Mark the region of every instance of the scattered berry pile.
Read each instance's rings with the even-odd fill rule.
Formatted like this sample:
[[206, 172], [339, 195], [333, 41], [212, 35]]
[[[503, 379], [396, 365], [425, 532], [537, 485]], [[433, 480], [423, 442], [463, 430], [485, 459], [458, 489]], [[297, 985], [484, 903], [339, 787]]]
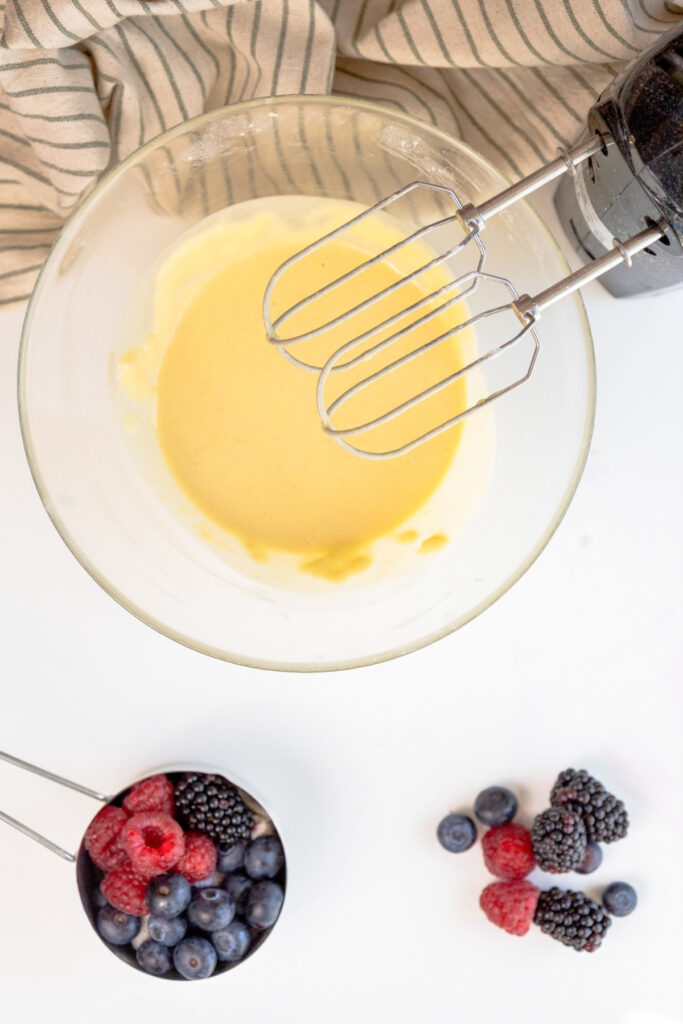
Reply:
[[248, 806], [241, 792], [220, 775], [196, 773], [171, 773], [150, 777], [132, 786], [99, 812], [86, 830], [83, 844], [89, 856], [85, 870], [89, 901], [87, 910], [101, 938], [122, 958], [153, 976], [197, 980], [232, 967], [262, 943], [279, 916], [285, 894], [285, 853], [270, 821], [259, 808]]
[[[567, 769], [559, 775], [551, 791], [549, 808], [536, 816], [530, 830], [513, 821], [518, 809], [518, 799], [508, 788], [497, 786], [489, 787], [478, 795], [474, 804], [474, 815], [487, 829], [481, 841], [484, 862], [489, 872], [499, 879], [485, 887], [479, 899], [481, 908], [491, 922], [513, 935], [525, 936], [533, 922], [545, 933], [575, 950], [591, 952], [599, 948], [614, 916], [627, 916], [636, 907], [637, 897], [633, 887], [623, 882], [612, 883], [603, 892], [601, 906], [582, 892], [554, 887], [544, 892], [526, 878], [537, 867], [552, 874], [574, 871], [583, 875], [595, 871], [603, 861], [600, 843], [610, 843], [627, 835], [628, 818], [624, 805], [584, 770]], [[470, 816], [452, 812], [442, 820], [436, 830], [439, 841], [448, 852], [463, 853], [476, 843], [477, 827]]]

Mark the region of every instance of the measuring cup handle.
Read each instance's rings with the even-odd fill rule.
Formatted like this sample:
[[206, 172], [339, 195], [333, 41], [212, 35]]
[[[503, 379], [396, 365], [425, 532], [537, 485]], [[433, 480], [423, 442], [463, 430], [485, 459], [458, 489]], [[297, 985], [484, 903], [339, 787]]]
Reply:
[[[89, 788], [15, 757], [5, 752], [0, 751], [0, 759], [21, 769], [32, 773], [101, 802], [106, 803], [110, 798]], [[51, 841], [44, 836], [0, 810], [0, 821], [9, 825], [69, 862], [75, 862], [76, 856]]]

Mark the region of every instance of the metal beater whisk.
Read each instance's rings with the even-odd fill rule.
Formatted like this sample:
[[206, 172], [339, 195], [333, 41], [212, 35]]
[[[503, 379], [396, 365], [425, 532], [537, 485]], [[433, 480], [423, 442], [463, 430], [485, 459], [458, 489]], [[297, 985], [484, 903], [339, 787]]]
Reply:
[[[613, 248], [587, 265], [534, 296], [519, 294], [509, 278], [485, 272], [486, 249], [480, 235], [488, 219], [567, 171], [573, 175], [577, 166], [601, 150], [605, 152], [610, 140], [597, 133], [561, 154], [553, 161], [480, 205], [464, 204], [450, 188], [418, 181], [411, 183], [295, 254], [281, 265], [270, 280], [264, 297], [263, 312], [268, 338], [294, 364], [318, 373], [317, 403], [323, 429], [349, 451], [369, 459], [383, 459], [401, 455], [430, 440], [530, 379], [541, 344], [534, 326], [546, 308], [623, 262], [630, 267], [633, 256], [666, 234], [663, 224], [652, 225], [625, 240], [613, 239]], [[344, 234], [351, 233], [377, 213], [389, 213], [393, 204], [406, 197], [417, 198], [430, 193], [454, 202], [456, 212], [424, 226], [298, 302], [273, 319], [271, 313], [272, 295], [283, 274], [298, 262]], [[519, 320], [520, 329], [440, 381], [368, 421], [336, 428], [332, 417], [357, 393], [438, 345], [492, 317], [511, 313]], [[349, 441], [390, 422], [468, 374], [478, 371], [527, 336], [532, 340], [530, 356], [514, 378], [477, 398], [450, 418], [389, 451], [368, 451]], [[422, 240], [437, 229], [458, 227], [465, 233], [458, 242], [403, 278], [313, 329], [291, 337], [283, 337], [284, 324], [313, 303], [351, 281], [380, 261], [398, 259], [406, 247]], [[369, 309], [410, 282], [453, 259], [469, 247], [475, 247], [476, 268], [451, 279], [446, 284], [346, 342], [320, 365], [294, 356], [291, 347], [326, 333]], [[328, 405], [325, 398], [325, 385], [331, 373], [351, 369], [382, 353], [418, 327], [431, 323], [437, 316], [466, 299], [484, 282], [505, 289], [510, 300], [468, 317], [449, 330], [434, 337], [348, 387]], [[394, 332], [394, 325], [428, 305], [428, 311]], [[371, 342], [377, 334], [388, 332], [380, 341]]]

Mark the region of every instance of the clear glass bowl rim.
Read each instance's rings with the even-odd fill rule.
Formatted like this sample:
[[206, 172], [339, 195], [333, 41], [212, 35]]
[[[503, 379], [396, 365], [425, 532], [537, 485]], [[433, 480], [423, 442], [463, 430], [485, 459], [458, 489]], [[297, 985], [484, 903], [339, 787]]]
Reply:
[[[23, 374], [34, 310], [40, 300], [45, 281], [54, 262], [68, 246], [90, 207], [122, 175], [148, 153], [166, 145], [170, 140], [234, 113], [266, 106], [274, 109], [293, 104], [351, 108], [382, 116], [387, 116], [462, 152], [479, 163], [505, 187], [510, 183], [494, 165], [470, 146], [441, 129], [416, 117], [373, 102], [338, 96], [303, 96], [296, 94], [253, 99], [215, 109], [183, 122], [149, 141], [107, 172], [65, 222], [50, 250], [37, 279], [25, 314], [19, 347], [17, 389], [21, 436], [30, 471], [40, 499], [57, 532], [74, 557], [97, 584], [122, 607], [159, 633], [191, 649], [221, 660], [246, 667], [283, 672], [322, 672], [346, 670], [388, 661], [428, 646], [454, 632], [479, 615], [506, 593], [526, 572], [541, 554], [566, 514], [583, 472], [590, 447], [595, 416], [596, 378], [593, 340], [582, 299], [577, 291], [572, 298], [581, 313], [589, 374], [589, 395], [583, 437], [573, 472], [555, 513], [544, 532], [527, 556], [487, 598], [439, 629], [403, 646], [394, 647], [380, 653], [328, 664], [275, 662], [254, 657], [249, 658], [207, 645], [170, 628], [130, 600], [107, 580], [79, 547], [54, 510], [47, 488], [41, 478], [32, 445], [26, 404], [23, 400]], [[568, 273], [569, 267], [562, 251], [542, 219], [525, 200], [521, 200], [556, 257]]]

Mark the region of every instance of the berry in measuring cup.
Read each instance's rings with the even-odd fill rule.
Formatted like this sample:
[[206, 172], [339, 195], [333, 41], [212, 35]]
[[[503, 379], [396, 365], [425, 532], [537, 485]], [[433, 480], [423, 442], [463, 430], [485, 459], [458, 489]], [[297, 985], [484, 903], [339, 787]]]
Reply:
[[126, 789], [101, 809], [87, 828], [78, 860], [79, 886], [85, 909], [101, 940], [121, 959], [153, 977], [187, 980], [203, 979], [234, 967], [258, 949], [277, 922], [286, 891], [286, 863], [283, 845], [267, 812], [248, 794], [218, 774], [196, 772], [172, 772], [151, 776]]

